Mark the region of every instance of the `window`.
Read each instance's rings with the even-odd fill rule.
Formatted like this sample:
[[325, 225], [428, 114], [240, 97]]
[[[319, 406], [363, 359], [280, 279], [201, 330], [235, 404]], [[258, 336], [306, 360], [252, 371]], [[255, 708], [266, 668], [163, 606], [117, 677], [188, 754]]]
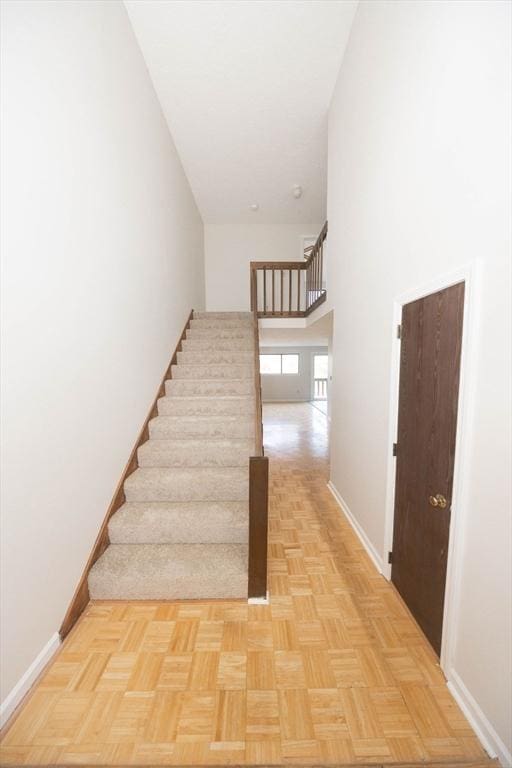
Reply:
[[314, 379], [328, 379], [328, 355], [314, 355]]
[[260, 374], [270, 375], [296, 375], [299, 371], [299, 354], [260, 354]]

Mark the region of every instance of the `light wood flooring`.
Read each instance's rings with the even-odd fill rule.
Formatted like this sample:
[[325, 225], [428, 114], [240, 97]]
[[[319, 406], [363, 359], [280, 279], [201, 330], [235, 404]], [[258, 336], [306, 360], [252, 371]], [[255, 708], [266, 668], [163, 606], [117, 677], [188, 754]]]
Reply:
[[2, 764], [150, 764], [376, 764], [403, 763], [486, 764], [486, 755], [448, 690], [435, 656], [391, 585], [378, 574], [327, 489], [328, 460], [325, 415], [305, 404], [265, 406], [265, 441], [271, 462], [270, 580], [271, 601], [269, 606], [248, 606], [245, 602], [91, 603], [3, 737], [1, 757]]

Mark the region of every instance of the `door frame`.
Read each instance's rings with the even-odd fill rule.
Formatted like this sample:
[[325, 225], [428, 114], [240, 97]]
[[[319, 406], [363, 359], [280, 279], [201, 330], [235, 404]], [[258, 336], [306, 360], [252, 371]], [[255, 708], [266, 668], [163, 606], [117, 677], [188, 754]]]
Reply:
[[384, 546], [385, 553], [383, 573], [386, 579], [391, 580], [391, 565], [387, 563], [387, 552], [392, 551], [394, 519], [396, 466], [396, 459], [393, 455], [393, 444], [397, 439], [401, 343], [397, 336], [397, 327], [401, 322], [402, 306], [463, 281], [465, 285], [464, 307], [457, 418], [456, 441], [445, 595], [440, 663], [442, 669], [448, 674], [452, 668], [454, 645], [459, 615], [462, 569], [462, 559], [469, 501], [470, 453], [474, 420], [476, 377], [476, 349], [479, 337], [479, 304], [481, 273], [481, 260], [474, 260], [448, 273], [440, 275], [426, 283], [401, 294], [394, 300], [393, 313], [390, 376], [390, 399]]

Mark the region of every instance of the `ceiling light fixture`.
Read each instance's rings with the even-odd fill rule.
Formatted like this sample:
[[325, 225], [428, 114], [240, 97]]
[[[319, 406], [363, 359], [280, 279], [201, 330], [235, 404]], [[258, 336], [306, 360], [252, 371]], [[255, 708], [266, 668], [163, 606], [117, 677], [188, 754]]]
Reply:
[[256, 203], [254, 203], [249, 206], [251, 211], [255, 212], [258, 211], [259, 207], [260, 206]]
[[295, 184], [292, 189], [292, 193], [294, 198], [298, 199], [302, 196], [302, 192], [303, 192], [301, 185]]

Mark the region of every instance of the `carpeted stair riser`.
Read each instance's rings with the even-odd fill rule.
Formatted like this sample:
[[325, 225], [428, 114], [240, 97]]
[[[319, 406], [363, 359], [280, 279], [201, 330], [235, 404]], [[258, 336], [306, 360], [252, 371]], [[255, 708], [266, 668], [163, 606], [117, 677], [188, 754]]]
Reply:
[[253, 331], [252, 318], [242, 319], [236, 319], [216, 318], [204, 317], [199, 319], [193, 318], [190, 322], [190, 327], [192, 330], [209, 328], [223, 330], [229, 329], [231, 328], [243, 330]]
[[202, 328], [195, 327], [188, 330], [186, 334], [186, 339], [209, 339], [224, 340], [243, 339], [245, 340], [254, 339], [254, 333], [252, 327], [243, 327], [245, 328], [231, 327], [227, 328], [211, 327]]
[[172, 365], [172, 379], [191, 379], [195, 380], [214, 379], [253, 379], [254, 375], [254, 371], [253, 366], [249, 364], [223, 365], [199, 365], [182, 364], [178, 365]]
[[194, 319], [211, 319], [244, 320], [253, 323], [253, 316], [252, 312], [246, 311], [220, 312], [212, 311], [214, 312], [204, 311], [194, 311], [193, 315]]
[[139, 468], [126, 479], [124, 486], [126, 501], [246, 501], [248, 497], [248, 470], [244, 467], [214, 468], [181, 468], [173, 469], [171, 473], [167, 468]]
[[149, 422], [149, 428], [150, 440], [154, 439], [181, 438], [201, 437], [205, 439], [240, 438], [250, 439], [254, 434], [254, 419], [238, 416], [220, 416], [157, 416]]
[[219, 415], [232, 416], [239, 415], [247, 418], [253, 417], [255, 410], [255, 401], [253, 397], [238, 397], [182, 398], [175, 396], [173, 397], [163, 397], [158, 400], [158, 411], [159, 415], [177, 416], [214, 416]]
[[110, 519], [108, 528], [111, 544], [169, 544], [218, 543], [247, 543], [248, 531], [248, 502], [189, 502], [181, 503], [159, 502], [131, 502], [123, 505]]
[[211, 351], [228, 352], [233, 351], [250, 351], [252, 356], [254, 353], [254, 341], [252, 335], [246, 337], [230, 338], [201, 337], [199, 338], [193, 337], [184, 339], [182, 343], [182, 349], [184, 352]]
[[213, 440], [181, 439], [156, 439], [145, 442], [137, 451], [139, 467], [244, 467], [248, 470], [249, 457], [254, 454], [254, 441], [250, 439]]
[[193, 599], [199, 596], [203, 599], [216, 598], [242, 598], [247, 596], [247, 546], [239, 544], [156, 544], [126, 545], [110, 545], [89, 573], [89, 591], [91, 599], [156, 600]]
[[251, 395], [254, 391], [254, 383], [253, 379], [224, 379], [202, 380], [198, 379], [194, 380], [180, 379], [167, 380], [165, 383], [166, 396], [198, 397], [227, 396], [246, 396]]
[[178, 364], [205, 365], [254, 365], [254, 353], [251, 351], [216, 351], [201, 350], [199, 351], [188, 351], [178, 352], [177, 358]]

